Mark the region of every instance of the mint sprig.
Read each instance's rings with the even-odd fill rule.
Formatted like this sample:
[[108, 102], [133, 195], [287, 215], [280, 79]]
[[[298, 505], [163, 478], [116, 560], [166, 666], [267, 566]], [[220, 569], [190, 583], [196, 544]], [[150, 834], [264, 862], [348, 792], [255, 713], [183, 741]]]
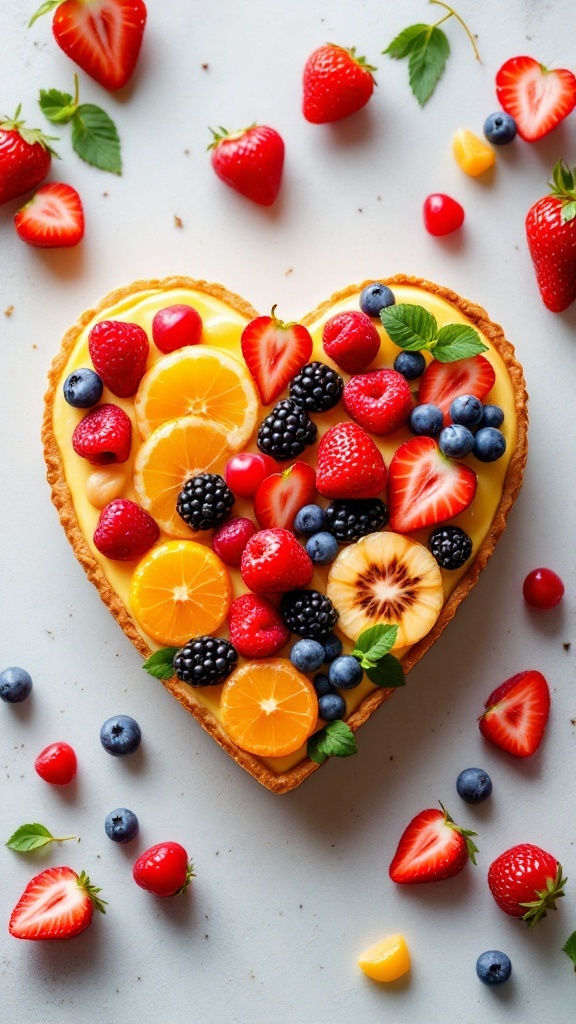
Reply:
[[331, 756], [347, 757], [357, 753], [357, 744], [351, 728], [342, 720], [335, 720], [330, 722], [320, 730], [312, 735], [308, 741], [307, 752], [310, 759], [320, 766]]
[[398, 626], [389, 624], [378, 624], [362, 632], [358, 638], [352, 654], [356, 657], [371, 682], [378, 686], [385, 688], [394, 688], [405, 685], [405, 678], [401, 663], [395, 656], [389, 653], [396, 642], [398, 631]]
[[169, 679], [174, 675], [173, 658], [180, 648], [176, 647], [167, 647], [154, 652], [143, 664], [142, 668], [151, 675], [159, 679]]
[[439, 362], [448, 363], [471, 357], [488, 350], [475, 329], [468, 324], [448, 324], [439, 329], [435, 317], [421, 306], [407, 303], [394, 305], [382, 309], [380, 316], [383, 325], [394, 344], [405, 351], [426, 351], [432, 354]]
[[16, 851], [25, 853], [42, 847], [52, 842], [61, 842], [79, 838], [75, 836], [56, 837], [52, 835], [46, 827], [38, 823], [29, 823], [21, 825], [10, 837], [5, 844], [8, 848]]
[[575, 930], [566, 941], [562, 949], [566, 954], [572, 961], [574, 965], [574, 969], [576, 972], [576, 932]]
[[93, 104], [79, 104], [79, 95], [78, 76], [74, 75], [75, 91], [74, 96], [56, 89], [40, 90], [39, 106], [47, 119], [53, 123], [62, 124], [72, 123], [72, 148], [87, 163], [100, 169], [120, 175], [122, 171], [120, 140], [115, 124], [103, 109]]

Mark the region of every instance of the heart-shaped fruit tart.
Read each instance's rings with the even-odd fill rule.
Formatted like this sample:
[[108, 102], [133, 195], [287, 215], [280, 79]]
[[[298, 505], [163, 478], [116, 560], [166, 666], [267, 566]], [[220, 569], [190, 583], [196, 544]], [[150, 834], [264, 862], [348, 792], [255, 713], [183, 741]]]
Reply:
[[342, 290], [296, 324], [257, 314], [245, 301], [217, 285], [185, 278], [138, 282], [107, 296], [68, 330], [50, 372], [42, 434], [53, 500], [76, 556], [129, 639], [146, 659], [145, 665], [241, 766], [274, 792], [292, 790], [329, 757], [355, 753], [355, 731], [393, 691], [441, 633], [477, 579], [502, 532], [521, 483], [526, 454], [527, 412], [524, 379], [512, 347], [481, 307], [425, 280], [398, 276], [385, 282], [368, 282]]

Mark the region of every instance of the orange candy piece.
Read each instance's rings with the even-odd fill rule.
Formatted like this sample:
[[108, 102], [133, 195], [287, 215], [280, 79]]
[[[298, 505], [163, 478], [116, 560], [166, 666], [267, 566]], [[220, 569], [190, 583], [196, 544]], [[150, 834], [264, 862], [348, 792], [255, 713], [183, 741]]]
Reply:
[[453, 141], [453, 153], [456, 161], [460, 167], [466, 174], [475, 177], [481, 174], [493, 165], [495, 161], [495, 153], [493, 149], [468, 129], [461, 129], [455, 135]]
[[293, 667], [287, 659], [272, 658], [246, 664], [234, 672], [224, 684], [220, 707], [224, 729], [233, 741], [244, 750], [261, 756], [278, 757], [295, 752], [310, 736], [316, 725], [318, 713], [318, 700], [311, 682]]

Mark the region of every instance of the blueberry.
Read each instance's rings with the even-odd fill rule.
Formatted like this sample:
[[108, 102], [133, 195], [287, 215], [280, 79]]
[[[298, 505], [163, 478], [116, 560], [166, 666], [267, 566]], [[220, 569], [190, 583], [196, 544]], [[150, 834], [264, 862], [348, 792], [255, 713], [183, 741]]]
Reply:
[[342, 652], [342, 643], [339, 637], [334, 634], [330, 634], [322, 640], [324, 651], [324, 662], [328, 664], [334, 661]]
[[324, 661], [324, 649], [321, 643], [312, 639], [303, 639], [296, 642], [293, 646], [290, 652], [290, 659], [295, 668], [304, 673], [308, 673], [316, 671], [320, 668]]
[[484, 427], [477, 431], [474, 439], [473, 452], [474, 456], [480, 461], [485, 462], [492, 462], [498, 460], [504, 453], [506, 449], [506, 441], [501, 431], [493, 427]]
[[477, 768], [467, 768], [460, 773], [456, 781], [456, 785], [457, 791], [461, 798], [471, 804], [481, 803], [489, 797], [492, 791], [492, 781], [490, 777], [484, 770]]
[[341, 719], [346, 711], [346, 704], [344, 699], [339, 693], [329, 693], [319, 697], [318, 704], [318, 709], [319, 717], [326, 722]]
[[460, 424], [454, 424], [443, 429], [440, 434], [438, 442], [441, 452], [449, 458], [457, 459], [462, 458], [471, 452], [474, 447], [475, 439], [471, 431], [466, 427]]
[[118, 715], [106, 720], [100, 729], [100, 740], [105, 750], [114, 756], [124, 756], [134, 753], [140, 744], [141, 740], [141, 730], [137, 722], [129, 716], [123, 715]]
[[395, 304], [396, 300], [393, 291], [382, 283], [376, 282], [365, 287], [361, 293], [359, 300], [360, 309], [368, 316], [378, 318], [382, 309]]
[[9, 667], [0, 673], [0, 699], [8, 703], [19, 703], [25, 701], [30, 695], [33, 686], [31, 677], [27, 671], [18, 667]]
[[411, 429], [413, 433], [419, 436], [436, 436], [442, 430], [443, 424], [443, 415], [441, 410], [436, 406], [432, 404], [423, 404], [415, 407], [410, 414], [409, 423]]
[[315, 504], [310, 504], [301, 508], [296, 515], [294, 522], [294, 526], [297, 531], [307, 535], [311, 535], [324, 529], [326, 521], [325, 511], [322, 507]]
[[511, 962], [508, 956], [503, 952], [496, 950], [490, 950], [481, 954], [478, 958], [476, 964], [476, 971], [480, 980], [487, 985], [492, 986], [501, 984], [505, 982], [509, 979], [512, 968]]
[[485, 136], [490, 143], [499, 146], [508, 144], [513, 141], [517, 133], [517, 126], [513, 117], [506, 113], [502, 112], [497, 112], [492, 114], [485, 120], [483, 128]]
[[309, 538], [305, 546], [307, 552], [312, 562], [318, 565], [325, 565], [333, 561], [337, 554], [339, 549], [338, 540], [330, 533], [323, 531], [314, 534]]
[[460, 424], [471, 428], [479, 425], [483, 415], [483, 406], [479, 399], [471, 395], [462, 395], [454, 399], [451, 404], [449, 409], [450, 415], [454, 423]]
[[483, 408], [483, 414], [479, 425], [481, 428], [486, 427], [491, 427], [496, 428], [500, 427], [504, 419], [504, 412], [499, 406], [493, 405], [485, 405]]
[[115, 842], [122, 843], [127, 843], [135, 837], [139, 828], [138, 818], [132, 811], [126, 808], [118, 808], [108, 814], [105, 820], [105, 830], [108, 837]]
[[363, 677], [363, 670], [356, 658], [351, 655], [342, 655], [334, 660], [330, 665], [328, 675], [330, 683], [337, 689], [350, 689], [359, 685]]
[[65, 400], [72, 406], [76, 408], [89, 408], [97, 404], [102, 396], [103, 388], [103, 383], [100, 377], [94, 370], [87, 368], [79, 368], [71, 373], [64, 382], [63, 389]]
[[328, 694], [334, 693], [334, 688], [330, 682], [327, 675], [322, 673], [315, 676], [313, 680], [313, 685], [317, 695], [319, 698]]
[[402, 351], [397, 355], [393, 365], [394, 369], [408, 380], [412, 380], [421, 376], [425, 369], [426, 363], [424, 356], [421, 352], [409, 351]]

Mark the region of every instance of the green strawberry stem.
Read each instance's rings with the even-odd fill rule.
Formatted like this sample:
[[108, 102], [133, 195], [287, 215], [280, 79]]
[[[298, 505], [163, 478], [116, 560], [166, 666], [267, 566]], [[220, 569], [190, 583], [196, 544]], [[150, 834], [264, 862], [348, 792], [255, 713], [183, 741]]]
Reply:
[[555, 165], [552, 172], [552, 180], [548, 184], [551, 191], [551, 195], [558, 199], [562, 202], [562, 223], [568, 223], [576, 217], [576, 166], [572, 171], [562, 158]]
[[89, 897], [94, 907], [94, 909], [103, 914], [106, 914], [105, 906], [108, 902], [103, 900], [96, 895], [101, 891], [101, 888], [92, 885], [89, 878], [83, 870], [76, 881], [78, 885]]
[[39, 129], [29, 129], [25, 127], [25, 121], [20, 119], [21, 107], [19, 103], [13, 118], [4, 117], [0, 124], [0, 129], [8, 131], [17, 131], [25, 142], [30, 145], [39, 144], [52, 155], [59, 159], [58, 155], [50, 145], [50, 141], [58, 141], [58, 137], [47, 136]]
[[531, 928], [538, 924], [542, 918], [547, 917], [547, 911], [556, 909], [556, 900], [566, 895], [563, 890], [567, 880], [563, 875], [562, 867], [559, 863], [555, 878], [547, 878], [546, 890], [534, 890], [538, 898], [533, 901], [523, 902], [518, 905], [528, 908], [526, 912], [522, 917], [522, 920], [526, 921], [527, 925]]
[[183, 894], [186, 890], [192, 879], [195, 875], [193, 864], [190, 861], [187, 865], [186, 877], [184, 882], [182, 886], [173, 894], [175, 895], [179, 895]]
[[479, 63], [482, 63], [474, 38], [466, 23], [458, 13], [452, 8], [441, 0], [430, 0], [431, 3], [439, 5], [448, 11], [448, 13], [435, 23], [434, 27], [437, 27], [450, 18], [455, 17], [458, 22], [462, 25], [471, 43], [475, 56]]
[[451, 828], [463, 837], [466, 843], [468, 855], [471, 862], [476, 865], [475, 853], [480, 852], [471, 837], [478, 835], [475, 831], [465, 829], [457, 825], [446, 810], [443, 804], [439, 801], [440, 806], [444, 814], [446, 825]]
[[222, 126], [218, 126], [217, 130], [210, 128], [208, 129], [212, 134], [213, 138], [212, 142], [207, 147], [208, 151], [217, 147], [220, 142], [224, 140], [233, 141], [239, 139], [247, 132], [256, 127], [256, 122], [253, 122], [252, 124], [244, 128], [238, 130], [234, 132], [230, 132]]

